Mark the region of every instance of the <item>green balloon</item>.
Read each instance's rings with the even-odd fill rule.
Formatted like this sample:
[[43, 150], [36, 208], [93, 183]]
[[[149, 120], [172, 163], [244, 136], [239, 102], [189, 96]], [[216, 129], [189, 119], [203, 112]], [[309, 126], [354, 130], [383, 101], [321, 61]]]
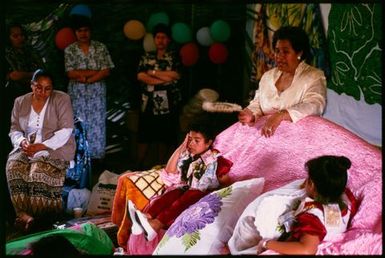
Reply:
[[222, 20], [217, 20], [211, 25], [210, 29], [210, 33], [213, 40], [217, 42], [223, 42], [228, 40], [230, 36], [231, 32], [231, 31], [230, 27], [228, 23]]
[[169, 25], [169, 19], [168, 15], [164, 12], [159, 12], [157, 13], [151, 14], [147, 23], [147, 31], [151, 33], [152, 33], [153, 28], [158, 24], [161, 23], [165, 23], [163, 24]]
[[187, 24], [183, 23], [179, 22], [181, 23], [175, 23], [172, 27], [171, 29], [172, 33], [172, 38], [177, 42], [182, 44], [184, 43], [191, 42], [192, 40], [192, 31], [190, 27]]

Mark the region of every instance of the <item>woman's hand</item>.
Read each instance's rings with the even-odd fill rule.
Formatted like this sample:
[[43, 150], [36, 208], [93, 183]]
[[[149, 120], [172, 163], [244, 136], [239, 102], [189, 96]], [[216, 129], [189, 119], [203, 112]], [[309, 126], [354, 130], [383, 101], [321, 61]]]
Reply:
[[283, 120], [287, 120], [287, 118], [288, 116], [290, 120], [290, 116], [286, 110], [282, 111], [280, 111], [273, 114], [266, 120], [265, 125], [262, 127], [261, 131], [261, 135], [265, 136], [266, 137], [271, 137], [275, 132], [278, 127], [282, 121]]
[[31, 157], [35, 155], [35, 153], [40, 152], [38, 151], [46, 150], [47, 148], [44, 144], [40, 143], [35, 143], [37, 144], [28, 144], [23, 150], [26, 154], [27, 156]]
[[246, 108], [239, 112], [238, 117], [239, 122], [241, 122], [243, 124], [252, 125], [255, 121], [255, 117], [251, 110], [247, 108]]

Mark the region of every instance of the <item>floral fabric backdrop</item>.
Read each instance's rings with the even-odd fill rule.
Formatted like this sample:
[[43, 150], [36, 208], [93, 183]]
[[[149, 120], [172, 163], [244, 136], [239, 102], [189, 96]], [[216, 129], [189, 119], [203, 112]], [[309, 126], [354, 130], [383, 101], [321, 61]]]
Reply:
[[312, 64], [322, 69], [328, 76], [329, 72], [326, 54], [326, 39], [323, 26], [319, 4], [250, 4], [247, 9], [249, 22], [251, 21], [254, 25], [247, 27], [248, 33], [251, 38], [250, 42], [253, 44], [251, 67], [251, 75], [250, 80], [253, 82], [258, 82], [264, 72], [270, 69], [275, 65], [272, 45], [272, 36], [275, 31], [282, 26], [299, 26], [303, 28], [309, 37], [311, 50], [313, 57]]
[[328, 83], [328, 88], [335, 90], [338, 94], [344, 93], [353, 97], [357, 100], [364, 99], [368, 104], [381, 103], [382, 89], [382, 62], [381, 58], [382, 54], [382, 48], [381, 44], [382, 36], [382, 5], [373, 3], [365, 4], [332, 4], [328, 19], [328, 42], [332, 75]]

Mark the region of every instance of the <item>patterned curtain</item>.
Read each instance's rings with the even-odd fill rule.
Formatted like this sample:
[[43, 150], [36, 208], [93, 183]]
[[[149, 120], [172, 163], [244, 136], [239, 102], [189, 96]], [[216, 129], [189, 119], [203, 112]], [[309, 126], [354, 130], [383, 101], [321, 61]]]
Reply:
[[303, 28], [309, 37], [311, 49], [311, 54], [314, 56], [311, 64], [323, 70], [328, 77], [329, 72], [326, 55], [326, 40], [322, 22], [319, 4], [254, 4], [247, 7], [253, 9], [255, 16], [255, 23], [253, 34], [253, 39], [255, 48], [252, 54], [252, 67], [250, 80], [253, 82], [258, 82], [264, 72], [270, 69], [275, 65], [273, 53], [273, 49], [271, 45], [273, 33], [282, 26], [298, 26]]
[[353, 97], [357, 100], [363, 99], [369, 104], [377, 103], [381, 105], [382, 87], [382, 62], [381, 58], [382, 54], [382, 47], [381, 43], [382, 37], [382, 5], [377, 3], [363, 4], [332, 4], [328, 19], [328, 43], [330, 56], [331, 70], [332, 71], [331, 78], [328, 82], [328, 87], [334, 90], [338, 93], [345, 93]]

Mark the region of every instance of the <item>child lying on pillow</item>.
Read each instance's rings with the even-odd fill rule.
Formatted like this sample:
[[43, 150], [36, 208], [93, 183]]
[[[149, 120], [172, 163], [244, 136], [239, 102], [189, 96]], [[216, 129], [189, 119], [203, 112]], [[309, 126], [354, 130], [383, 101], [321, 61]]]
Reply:
[[144, 208], [143, 213], [136, 209], [130, 199], [128, 202], [128, 207], [130, 218], [132, 222], [131, 234], [137, 234], [144, 233], [148, 241], [152, 241], [157, 236], [157, 232], [161, 229], [167, 229], [181, 213], [191, 205], [195, 203], [207, 194], [217, 189], [221, 186], [227, 186], [230, 181], [226, 173], [230, 170], [232, 162], [222, 157], [218, 151], [210, 148], [216, 136], [215, 135], [213, 126], [207, 120], [199, 120], [191, 124], [189, 132], [186, 136], [183, 143], [176, 149], [166, 165], [165, 172], [178, 175], [178, 182], [172, 186], [168, 187], [165, 193], [152, 199], [148, 205]]
[[352, 217], [356, 212], [357, 208], [357, 202], [350, 190], [346, 188], [347, 178], [347, 171], [351, 165], [351, 161], [347, 158], [343, 156], [322, 156], [307, 161], [305, 166], [308, 172], [308, 177], [300, 186], [306, 192], [304, 196], [297, 204], [279, 217], [277, 223], [282, 233], [280, 237], [276, 239], [267, 239], [260, 235], [258, 228], [261, 221], [257, 222], [253, 216], [246, 216], [240, 221], [235, 229], [233, 234], [228, 243], [231, 254], [258, 254], [268, 249], [283, 254], [316, 254], [318, 246], [323, 239], [331, 235], [345, 232]]

